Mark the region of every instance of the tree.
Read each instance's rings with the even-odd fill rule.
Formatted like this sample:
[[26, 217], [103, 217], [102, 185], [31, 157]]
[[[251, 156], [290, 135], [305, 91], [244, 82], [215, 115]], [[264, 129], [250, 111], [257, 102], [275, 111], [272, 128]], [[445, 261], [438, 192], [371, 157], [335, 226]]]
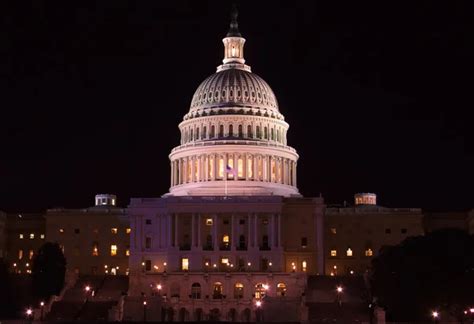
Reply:
[[474, 237], [461, 230], [448, 229], [433, 232], [425, 236], [411, 237], [406, 239], [399, 245], [382, 248], [379, 255], [372, 260], [370, 279], [371, 291], [379, 306], [385, 308], [388, 320], [399, 321], [428, 320], [432, 310], [438, 310], [460, 320], [465, 309], [474, 306]]
[[14, 297], [12, 281], [12, 276], [9, 272], [7, 263], [0, 257], [0, 315], [0, 319], [12, 318], [17, 310], [18, 306], [16, 299]]
[[44, 299], [48, 298], [52, 295], [59, 295], [64, 285], [66, 266], [66, 260], [59, 245], [56, 243], [47, 242], [41, 247], [33, 260], [32, 270], [33, 288], [33, 294], [37, 297]]

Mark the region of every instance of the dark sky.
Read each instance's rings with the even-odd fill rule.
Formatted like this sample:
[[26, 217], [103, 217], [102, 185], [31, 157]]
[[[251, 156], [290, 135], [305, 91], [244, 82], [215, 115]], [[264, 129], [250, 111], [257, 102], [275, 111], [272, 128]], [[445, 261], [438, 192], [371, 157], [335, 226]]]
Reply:
[[[264, 78], [273, 88], [290, 128], [288, 141], [300, 154], [298, 177], [300, 191], [306, 196], [323, 195], [328, 203], [352, 202], [353, 193], [362, 191], [377, 192], [380, 205], [392, 207], [420, 207], [437, 210], [473, 208], [474, 176], [473, 86], [474, 64], [474, 9], [472, 1], [373, 1], [320, 1], [240, 1], [239, 28], [246, 39], [245, 56], [253, 71]], [[168, 157], [170, 150], [179, 143], [178, 124], [188, 109], [193, 93], [201, 81], [214, 72], [223, 55], [222, 37], [227, 33], [231, 3], [226, 1], [90, 1], [0, 1], [0, 211], [38, 211], [55, 206], [86, 207], [92, 204], [95, 193], [116, 193], [122, 206], [127, 205], [130, 197], [157, 197], [167, 192], [170, 180]]]

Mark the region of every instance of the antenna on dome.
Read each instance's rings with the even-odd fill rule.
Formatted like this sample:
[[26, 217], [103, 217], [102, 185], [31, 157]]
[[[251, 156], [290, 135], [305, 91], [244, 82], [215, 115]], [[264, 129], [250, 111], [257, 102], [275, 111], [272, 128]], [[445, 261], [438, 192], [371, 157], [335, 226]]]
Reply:
[[226, 36], [227, 37], [242, 37], [241, 33], [239, 32], [237, 18], [238, 18], [238, 14], [237, 5], [234, 3], [233, 2], [231, 13], [231, 17], [230, 28]]

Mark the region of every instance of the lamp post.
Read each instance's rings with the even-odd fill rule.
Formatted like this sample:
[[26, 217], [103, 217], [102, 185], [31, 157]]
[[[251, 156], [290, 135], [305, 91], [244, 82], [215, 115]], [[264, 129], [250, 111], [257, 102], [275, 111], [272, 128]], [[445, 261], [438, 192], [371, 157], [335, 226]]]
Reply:
[[43, 321], [44, 315], [44, 305], [45, 305], [44, 301], [41, 301], [40, 304], [41, 313], [40, 314], [40, 320]]
[[29, 308], [27, 308], [25, 312], [27, 320], [30, 322], [32, 321], [32, 319], [33, 311], [31, 307]]
[[337, 301], [339, 306], [342, 306], [342, 299], [343, 287], [339, 285], [339, 287], [338, 285], [336, 289], [337, 297]]
[[256, 306], [256, 322], [261, 322], [261, 312], [262, 302], [261, 300], [257, 300], [255, 304]]
[[432, 311], [431, 314], [432, 318], [434, 322], [437, 322], [440, 316], [439, 312], [435, 310], [436, 311]]
[[147, 321], [146, 316], [147, 305], [147, 301], [145, 299], [143, 302], [143, 321], [145, 322]]

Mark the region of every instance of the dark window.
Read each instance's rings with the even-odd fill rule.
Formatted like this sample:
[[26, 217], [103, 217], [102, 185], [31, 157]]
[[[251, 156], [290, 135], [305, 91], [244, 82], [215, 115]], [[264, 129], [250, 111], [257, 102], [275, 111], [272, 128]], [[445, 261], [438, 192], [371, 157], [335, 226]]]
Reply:
[[228, 219], [224, 219], [223, 222], [224, 225], [228, 225], [229, 224], [229, 220]]
[[146, 223], [147, 225], [151, 225], [152, 223], [151, 219], [146, 219]]
[[301, 245], [302, 247], [306, 247], [307, 245], [307, 237], [302, 237], [301, 240]]
[[151, 237], [146, 237], [145, 244], [145, 248], [150, 249], [151, 247]]
[[402, 234], [406, 234], [407, 233], [407, 229], [406, 228], [402, 228], [401, 231]]
[[245, 220], [244, 219], [240, 219], [239, 222], [240, 225], [245, 225]]
[[147, 271], [151, 271], [151, 260], [146, 260], [145, 263], [145, 270]]
[[74, 228], [74, 233], [77, 234], [79, 234], [80, 233], [80, 229], [76, 228], [75, 230]]
[[385, 231], [386, 234], [391, 234], [391, 229], [390, 228], [386, 228]]

